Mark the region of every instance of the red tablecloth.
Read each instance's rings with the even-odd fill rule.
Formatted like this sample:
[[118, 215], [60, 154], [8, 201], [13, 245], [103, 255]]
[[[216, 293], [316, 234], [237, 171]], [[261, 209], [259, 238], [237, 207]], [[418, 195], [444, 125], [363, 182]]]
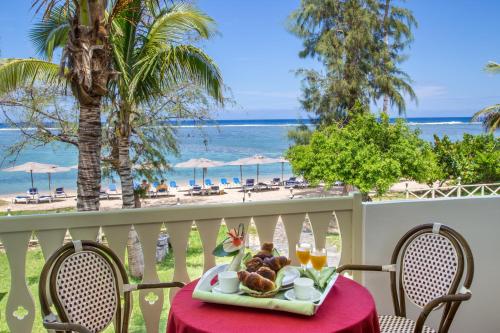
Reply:
[[237, 307], [207, 303], [192, 298], [192, 293], [198, 281], [193, 281], [177, 293], [171, 306], [167, 328], [167, 333], [199, 333], [203, 332], [232, 333], [300, 333], [329, 332], [356, 333], [380, 333], [376, 309], [373, 298], [367, 289], [355, 282], [343, 277], [339, 277], [329, 295], [315, 315], [310, 317], [275, 311]]

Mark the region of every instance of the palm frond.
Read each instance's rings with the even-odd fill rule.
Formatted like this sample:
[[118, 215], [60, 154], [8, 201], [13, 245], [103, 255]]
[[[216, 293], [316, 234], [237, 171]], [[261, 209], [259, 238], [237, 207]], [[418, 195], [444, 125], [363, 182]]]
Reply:
[[493, 132], [500, 128], [500, 104], [496, 104], [485, 108], [475, 113], [470, 121], [482, 121], [483, 125], [487, 131]]
[[55, 50], [66, 45], [68, 35], [70, 26], [69, 23], [68, 14], [65, 7], [56, 7], [51, 10], [49, 15], [44, 19], [35, 24], [33, 28], [30, 31], [29, 36], [35, 47], [38, 54], [49, 61], [52, 61], [52, 57]]
[[186, 37], [191, 33], [197, 33], [200, 38], [208, 39], [215, 34], [215, 24], [213, 19], [200, 11], [185, 3], [175, 5], [167, 11], [164, 11], [161, 15], [157, 16], [151, 26], [147, 31], [147, 35], [143, 37], [144, 41], [144, 49], [155, 46], [162, 43], [173, 44], [180, 44], [185, 41]]
[[485, 71], [492, 73], [500, 73], [500, 64], [495, 62], [490, 61], [485, 67]]
[[52, 84], [57, 85], [64, 84], [64, 79], [60, 77], [60, 67], [53, 63], [37, 59], [5, 59], [0, 64], [0, 96], [6, 93], [8, 93], [27, 85], [30, 85], [37, 81], [46, 84]]

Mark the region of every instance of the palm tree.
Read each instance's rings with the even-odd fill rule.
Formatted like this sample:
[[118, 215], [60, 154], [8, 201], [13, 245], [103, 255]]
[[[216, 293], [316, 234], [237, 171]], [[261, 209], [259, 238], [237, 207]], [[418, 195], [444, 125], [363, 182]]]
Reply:
[[[71, 87], [73, 94], [79, 103], [79, 115], [78, 144], [79, 154], [77, 188], [77, 207], [79, 211], [99, 210], [99, 191], [101, 179], [100, 159], [101, 147], [101, 106], [103, 98], [108, 92], [108, 85], [117, 75], [112, 66], [112, 49], [109, 42], [110, 29], [114, 20], [122, 10], [126, 8], [130, 0], [114, 0], [108, 7], [108, 0], [76, 0], [72, 2], [59, 0], [33, 0], [33, 4], [38, 10], [44, 10], [44, 16], [49, 16], [61, 1], [65, 4], [58, 7], [59, 19], [65, 19], [65, 27], [47, 39], [52, 43], [64, 41], [65, 46], [62, 53], [60, 66], [48, 61], [36, 59], [11, 59], [3, 62], [0, 68], [0, 94], [14, 90], [37, 81], [47, 84], [60, 84], [62, 76]], [[107, 16], [105, 10], [111, 8]]]
[[130, 137], [136, 120], [140, 118], [141, 107], [147, 107], [148, 103], [161, 98], [168, 90], [173, 89], [185, 81], [193, 82], [204, 89], [206, 93], [216, 101], [223, 103], [222, 78], [219, 69], [210, 57], [197, 47], [189, 44], [189, 37], [197, 39], [209, 39], [214, 33], [214, 20], [189, 5], [182, 3], [165, 9], [153, 4], [146, 9], [139, 0], [135, 0], [129, 11], [116, 22], [116, 31], [125, 32], [112, 34], [112, 43], [115, 67], [123, 74], [113, 85], [114, 99], [113, 104], [117, 105], [115, 129], [118, 154], [117, 169], [121, 179], [123, 202], [123, 208], [134, 208], [134, 198], [130, 158]]
[[[483, 123], [483, 125], [488, 131], [493, 132], [500, 127], [500, 104], [494, 104], [496, 105], [489, 106], [481, 110], [474, 114], [471, 121], [476, 121], [481, 120]], [[490, 62], [486, 65], [485, 69], [487, 72], [496, 73], [500, 73], [500, 64], [494, 62]]]
[[[135, 204], [130, 154], [132, 131], [137, 132], [136, 125], [143, 124], [142, 109], [162, 98], [171, 89], [175, 89], [179, 84], [188, 81], [202, 88], [208, 96], [223, 105], [223, 84], [220, 72], [213, 60], [200, 49], [190, 44], [190, 40], [209, 39], [214, 33], [214, 20], [185, 3], [176, 4], [167, 8], [159, 5], [156, 1], [132, 0], [113, 22], [109, 41], [112, 52], [114, 68], [119, 70], [120, 76], [108, 85], [108, 94], [106, 100], [110, 107], [112, 128], [110, 129], [111, 155], [111, 164], [120, 176], [122, 191], [123, 208], [134, 208]], [[61, 8], [54, 8], [49, 14], [47, 19], [36, 25], [31, 35], [34, 43], [43, 56], [50, 59], [56, 48], [65, 46], [64, 31], [67, 27], [67, 23], [61, 19]], [[136, 232], [132, 231], [129, 236], [129, 255], [129, 266], [134, 276], [141, 276], [141, 251]]]

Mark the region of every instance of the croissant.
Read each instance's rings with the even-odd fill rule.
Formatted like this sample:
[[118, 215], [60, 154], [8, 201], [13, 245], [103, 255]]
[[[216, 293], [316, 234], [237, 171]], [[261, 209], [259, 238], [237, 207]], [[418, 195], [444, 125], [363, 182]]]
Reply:
[[271, 241], [271, 243], [263, 243], [261, 247], [262, 252], [263, 251], [272, 252], [273, 248], [274, 250], [274, 245]]
[[255, 257], [251, 259], [246, 263], [247, 272], [254, 272], [256, 271], [263, 266], [263, 261], [262, 259], [258, 257]]
[[256, 272], [258, 274], [274, 282], [276, 279], [276, 272], [271, 269], [268, 267], [262, 266], [264, 267], [260, 267]]
[[263, 243], [261, 247], [261, 250], [253, 257], [258, 257], [264, 260], [266, 258], [272, 257], [273, 256], [272, 251], [274, 248], [274, 244], [272, 243]]
[[250, 273], [246, 271], [238, 271], [238, 277], [242, 284], [251, 289], [257, 291], [263, 292], [267, 292], [275, 289], [275, 283], [272, 281], [254, 272]]
[[268, 267], [276, 272], [278, 271], [285, 266], [290, 264], [291, 260], [284, 256], [280, 256], [276, 257], [268, 258], [264, 259], [264, 266]]

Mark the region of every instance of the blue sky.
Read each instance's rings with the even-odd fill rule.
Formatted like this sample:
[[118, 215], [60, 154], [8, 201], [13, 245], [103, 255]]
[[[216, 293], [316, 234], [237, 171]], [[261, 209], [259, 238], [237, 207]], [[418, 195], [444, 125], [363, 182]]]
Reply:
[[[406, 5], [413, 10], [420, 26], [415, 30], [415, 41], [407, 52], [410, 57], [403, 67], [414, 80], [414, 87], [419, 97], [419, 105], [409, 103], [407, 115], [411, 117], [442, 116], [468, 116], [484, 106], [500, 102], [500, 75], [495, 76], [484, 72], [483, 67], [490, 60], [500, 61], [500, 21], [497, 16], [500, 9], [500, 1], [494, 0], [433, 0], [409, 0]], [[251, 1], [235, 0], [198, 0], [199, 6], [217, 20], [220, 35], [203, 45], [208, 53], [217, 61], [237, 103], [235, 107], [219, 113], [219, 117], [228, 119], [245, 118], [294, 118], [300, 114], [300, 79], [295, 76], [294, 70], [300, 68], [318, 68], [318, 64], [311, 60], [300, 59], [297, 54], [301, 47], [301, 41], [286, 31], [285, 27], [287, 15], [299, 5], [299, 0], [255, 0]], [[2, 57], [25, 57], [36, 56], [27, 36], [30, 25], [34, 22], [33, 13], [30, 9], [31, 0], [2, 1], [0, 5], [0, 48]]]

